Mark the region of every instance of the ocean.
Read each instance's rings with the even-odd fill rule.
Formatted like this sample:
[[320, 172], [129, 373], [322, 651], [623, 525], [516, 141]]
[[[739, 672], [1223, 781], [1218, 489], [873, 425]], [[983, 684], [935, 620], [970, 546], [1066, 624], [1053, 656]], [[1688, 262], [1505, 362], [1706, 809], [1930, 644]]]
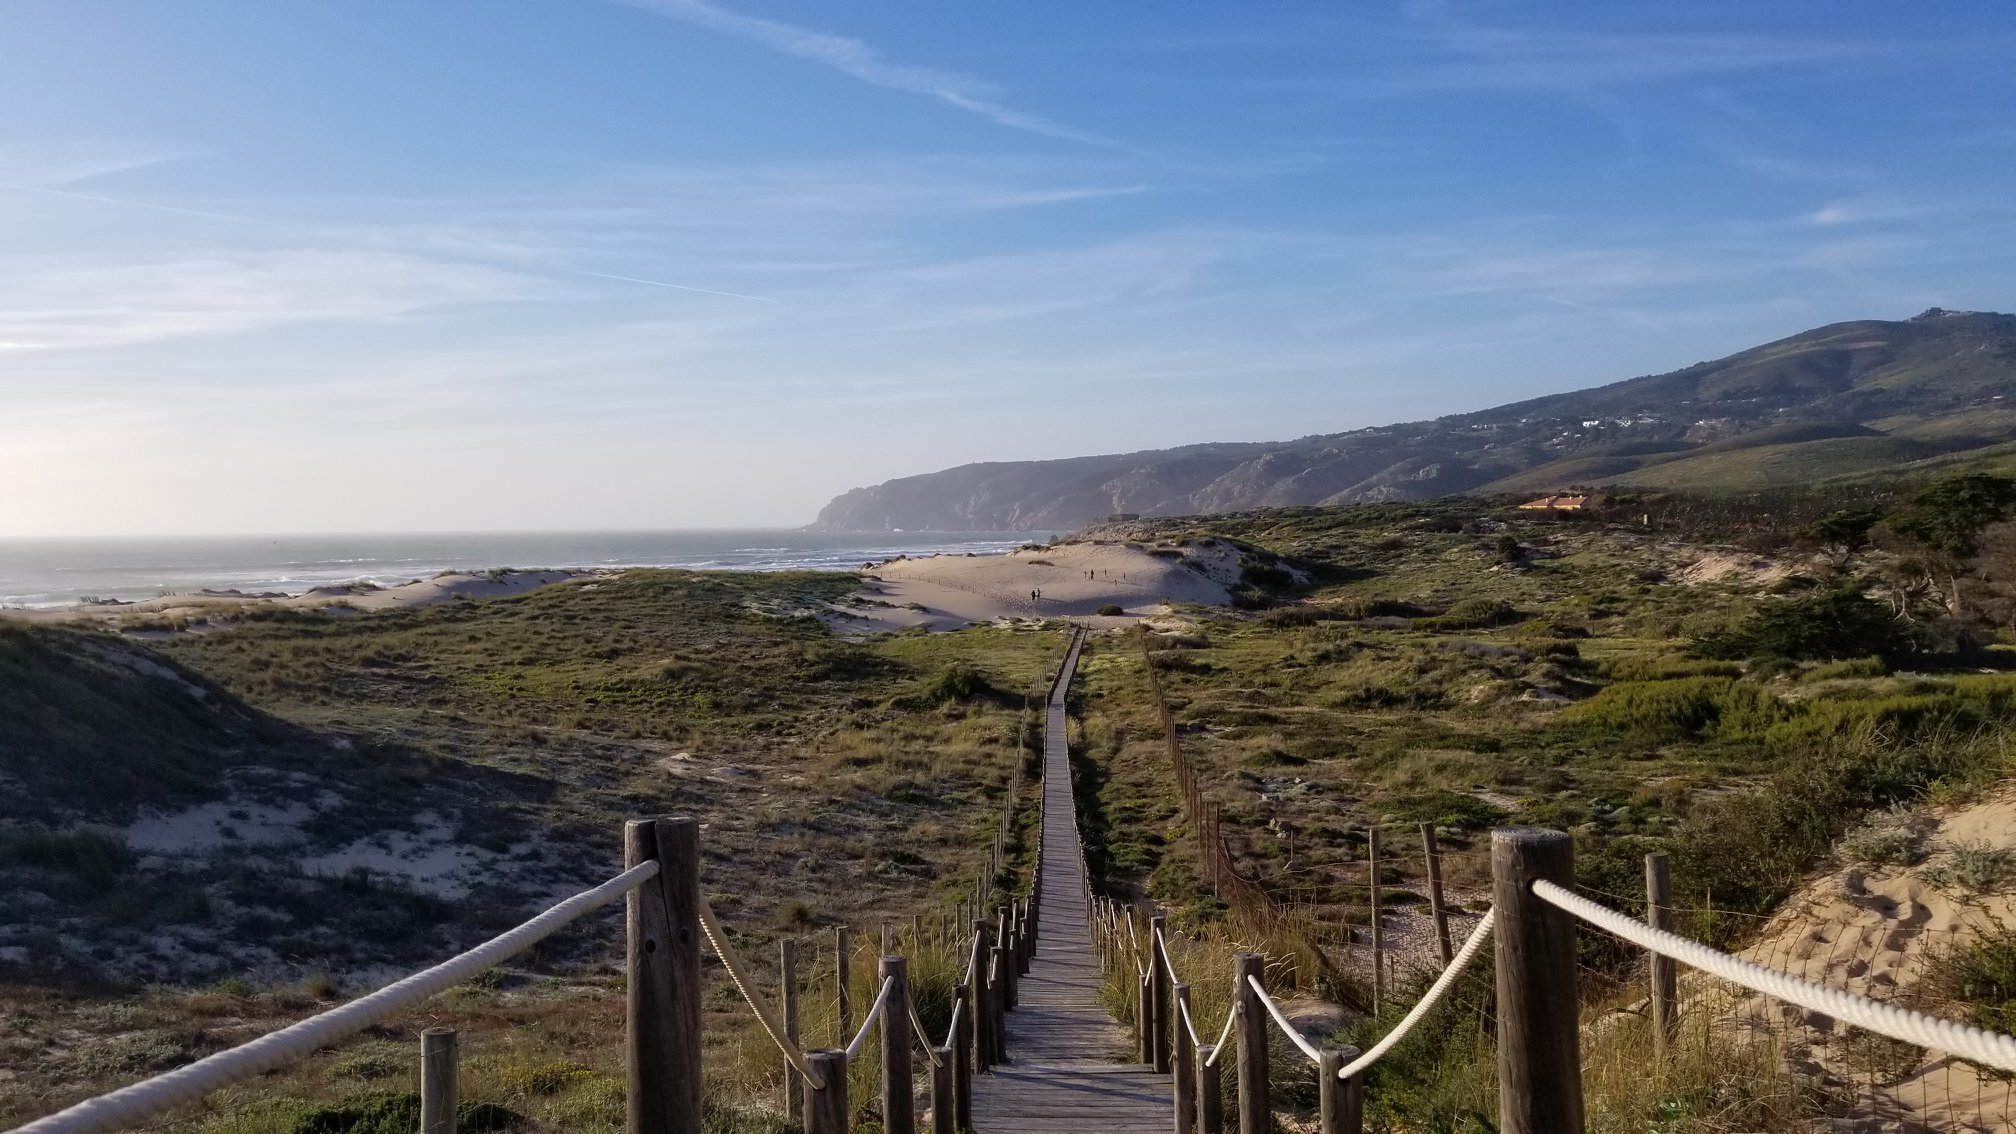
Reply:
[[395, 585], [447, 571], [495, 568], [606, 568], [644, 566], [753, 571], [850, 569], [899, 554], [996, 554], [1055, 533], [923, 532], [811, 532], [792, 528], [640, 532], [229, 536], [140, 538], [0, 538], [0, 607], [51, 608], [71, 605], [86, 597], [133, 600], [206, 589], [297, 594], [317, 586], [358, 581]]

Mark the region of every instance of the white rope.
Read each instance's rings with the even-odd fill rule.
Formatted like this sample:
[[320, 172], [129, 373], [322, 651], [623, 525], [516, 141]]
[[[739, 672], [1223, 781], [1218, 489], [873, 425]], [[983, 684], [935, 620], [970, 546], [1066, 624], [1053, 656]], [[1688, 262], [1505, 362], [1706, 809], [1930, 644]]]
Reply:
[[932, 1067], [937, 1068], [944, 1066], [929, 1040], [927, 1031], [917, 1013], [914, 1002], [909, 1005], [909, 1018], [915, 1039], [926, 1055]]
[[1226, 1049], [1226, 1042], [1230, 1035], [1236, 1016], [1236, 1011], [1228, 1011], [1226, 1020], [1219, 1036], [1212, 1046], [1212, 1054], [1205, 1062], [1205, 1066], [1215, 1066]]
[[1488, 911], [1436, 981], [1399, 1023], [1371, 1048], [1339, 1071], [1339, 1079], [1348, 1079], [1367, 1070], [1403, 1038], [1444, 999], [1456, 980], [1481, 949], [1491, 930], [1495, 919], [1495, 911]]
[[949, 1019], [946, 1046], [951, 1047], [956, 1046], [959, 1026], [966, 1003], [962, 1000], [954, 1003]]
[[797, 1045], [788, 1040], [786, 1029], [755, 991], [737, 957], [728, 946], [727, 939], [704, 896], [698, 902], [703, 931], [738, 991], [749, 1005], [771, 1040], [815, 1090], [824, 1090], [824, 1078], [813, 1070]]
[[1281, 1012], [1279, 1008], [1268, 995], [1256, 976], [1248, 975], [1247, 981], [1283, 1033], [1313, 1062], [1321, 1064], [1321, 1052], [1297, 1031]]
[[1157, 928], [1154, 932], [1155, 944], [1155, 950], [1158, 955], [1163, 969], [1168, 976], [1171, 984], [1183, 983], [1176, 971], [1168, 951], [1166, 938], [1161, 929]]
[[857, 1056], [865, 1044], [873, 1026], [885, 1009], [894, 986], [894, 977], [885, 977], [878, 994], [856, 1035], [845, 1050], [850, 1061]]
[[1201, 1040], [1191, 1014], [1187, 1000], [1178, 1000], [1179, 1017], [1190, 1040], [1193, 1049], [1201, 1045]]
[[196, 1100], [220, 1088], [296, 1060], [377, 1023], [524, 951], [579, 917], [613, 901], [659, 873], [659, 862], [651, 859], [593, 888], [566, 899], [526, 922], [466, 952], [349, 1003], [174, 1070], [78, 1104], [15, 1129], [11, 1134], [100, 1134], [134, 1125], [171, 1107]]
[[1897, 1007], [1749, 962], [1670, 932], [1651, 927], [1541, 879], [1533, 884], [1534, 894], [1553, 905], [1616, 936], [1717, 977], [1893, 1039], [1946, 1052], [2005, 1071], [2016, 1071], [2016, 1038]]

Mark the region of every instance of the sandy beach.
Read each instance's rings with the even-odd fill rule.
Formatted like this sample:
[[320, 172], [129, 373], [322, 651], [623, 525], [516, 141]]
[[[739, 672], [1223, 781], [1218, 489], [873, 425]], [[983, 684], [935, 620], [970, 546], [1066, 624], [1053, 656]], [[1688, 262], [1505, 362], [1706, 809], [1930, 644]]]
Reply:
[[[923, 626], [936, 630], [1005, 619], [1065, 618], [1093, 627], [1117, 627], [1168, 612], [1172, 603], [1224, 605], [1240, 571], [1236, 550], [1226, 543], [1160, 548], [1133, 543], [1087, 541], [1021, 549], [1002, 555], [903, 557], [863, 569], [862, 605], [849, 606], [833, 623], [845, 632], [876, 632]], [[1119, 606], [1122, 615], [1100, 615], [1101, 608]]]
[[356, 584], [317, 587], [298, 595], [266, 593], [255, 594], [218, 590], [164, 596], [123, 603], [90, 603], [51, 609], [0, 609], [0, 617], [43, 623], [93, 623], [118, 630], [133, 621], [142, 624], [200, 620], [244, 607], [257, 605], [301, 609], [321, 608], [333, 613], [415, 608], [453, 601], [474, 601], [522, 594], [546, 586], [595, 577], [599, 572], [508, 569], [476, 573], [450, 572], [392, 587]]

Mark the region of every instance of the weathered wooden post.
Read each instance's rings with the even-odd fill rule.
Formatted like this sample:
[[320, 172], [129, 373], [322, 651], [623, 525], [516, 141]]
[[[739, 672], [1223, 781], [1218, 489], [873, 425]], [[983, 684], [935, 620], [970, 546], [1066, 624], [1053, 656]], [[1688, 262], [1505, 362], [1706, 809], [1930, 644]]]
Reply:
[[993, 982], [988, 971], [990, 954], [985, 923], [976, 925], [974, 932], [972, 963], [974, 981], [971, 1017], [975, 1036], [976, 1069], [982, 1072], [989, 1070], [996, 1062], [995, 1041]]
[[1194, 1052], [1197, 1069], [1197, 1116], [1198, 1134], [1223, 1134], [1223, 1111], [1220, 1066], [1209, 1061], [1215, 1053], [1213, 1048], [1198, 1044]]
[[1237, 1061], [1239, 1134], [1269, 1134], [1271, 1127], [1271, 1107], [1268, 1078], [1267, 1013], [1253, 982], [1263, 978], [1264, 960], [1260, 954], [1241, 952], [1234, 957], [1234, 1011], [1237, 1017], [1233, 1028]]
[[1009, 1000], [1013, 983], [1012, 966], [1005, 947], [997, 944], [991, 950], [990, 981], [994, 1002], [990, 1009], [990, 1020], [994, 1030], [994, 1052], [996, 1063], [1007, 1061], [1007, 1014], [1012, 1005]]
[[1153, 996], [1150, 976], [1146, 974], [1137, 974], [1137, 995], [1136, 1044], [1138, 1061], [1145, 1065], [1152, 1064], [1154, 1056], [1154, 1043]]
[[[807, 1089], [803, 1122], [805, 1134], [848, 1134], [850, 1119], [848, 1095], [848, 1058], [844, 1050], [819, 1049], [806, 1053], [807, 1063], [814, 1074], [820, 1077], [823, 1086]], [[699, 1126], [686, 1128], [697, 1131]]]
[[890, 983], [888, 998], [879, 1021], [882, 1077], [881, 1092], [885, 1134], [915, 1134], [913, 1075], [911, 1052], [912, 1031], [907, 959], [900, 956], [883, 956], [880, 961], [879, 976]]
[[933, 1134], [955, 1134], [958, 1129], [956, 1115], [953, 1050], [951, 1046], [934, 1046], [932, 1050], [935, 1058], [932, 1062], [931, 1077], [931, 1127]]
[[1171, 1069], [1170, 1056], [1174, 1023], [1171, 1018], [1171, 981], [1166, 955], [1163, 950], [1166, 927], [1166, 915], [1158, 914], [1150, 918], [1149, 947], [1150, 992], [1153, 1024], [1150, 1064], [1156, 1073], [1168, 1073]]
[[1426, 863], [1430, 909], [1436, 932], [1440, 958], [1445, 968], [1453, 961], [1453, 951], [1443, 890], [1440, 852], [1434, 822], [1422, 822], [1420, 826]]
[[854, 1032], [851, 990], [851, 933], [849, 927], [842, 925], [835, 928], [835, 969], [837, 985], [837, 1015], [835, 1043], [842, 1046], [849, 1043]]
[[[786, 1038], [794, 1048], [801, 1048], [799, 992], [797, 973], [797, 941], [787, 937], [779, 941], [780, 985], [781, 1007]], [[784, 1098], [784, 1115], [801, 1114], [803, 1107], [803, 1081], [793, 1062], [786, 1056], [783, 1061]]]
[[1003, 905], [997, 911], [1000, 927], [1000, 939], [995, 951], [995, 957], [1002, 993], [1001, 1000], [1004, 1010], [1013, 1010], [1019, 1003], [1019, 986], [1017, 963], [1014, 956], [1014, 928], [1011, 922], [1010, 906]]
[[1375, 1016], [1382, 1011], [1386, 1001], [1386, 982], [1384, 936], [1380, 877], [1381, 855], [1380, 830], [1376, 822], [1368, 828], [1368, 868], [1373, 970], [1373, 1008]]
[[1319, 1134], [1361, 1134], [1363, 1126], [1362, 1109], [1362, 1082], [1356, 1078], [1348, 1080], [1340, 1079], [1338, 1073], [1360, 1054], [1356, 1048], [1347, 1047], [1339, 1049], [1324, 1048], [1318, 1066], [1319, 1102]]
[[1173, 1117], [1175, 1134], [1190, 1134], [1195, 1125], [1197, 1064], [1196, 1051], [1183, 1026], [1190, 1000], [1190, 984], [1177, 982], [1173, 987], [1174, 1017], [1172, 1024], [1173, 1060]]
[[422, 1048], [420, 1087], [420, 1134], [455, 1134], [459, 1091], [458, 1039], [456, 1029], [438, 1027], [425, 1029], [421, 1034]]
[[[1675, 960], [1653, 951], [1650, 955], [1650, 1003], [1656, 1056], [1663, 1060], [1677, 1023], [1677, 973]], [[1646, 922], [1653, 928], [1670, 931], [1672, 927], [1672, 900], [1669, 856], [1664, 852], [1654, 852], [1645, 857], [1646, 899]]]
[[958, 1130], [969, 1130], [972, 1124], [972, 1079], [975, 1063], [974, 993], [970, 984], [955, 984], [953, 996], [954, 1027], [953, 1032], [953, 1080], [955, 1121]]
[[1504, 1134], [1581, 1134], [1585, 1126], [1580, 1074], [1574, 918], [1533, 894], [1532, 883], [1543, 879], [1565, 887], [1574, 885], [1573, 838], [1566, 833], [1530, 828], [1499, 828], [1492, 833], [1493, 894], [1501, 1129]]
[[626, 1124], [629, 1134], [659, 1134], [701, 1128], [701, 992], [697, 820], [681, 817], [625, 823], [625, 861], [629, 868], [654, 859], [660, 863], [660, 874], [631, 890], [627, 904], [626, 1073]]

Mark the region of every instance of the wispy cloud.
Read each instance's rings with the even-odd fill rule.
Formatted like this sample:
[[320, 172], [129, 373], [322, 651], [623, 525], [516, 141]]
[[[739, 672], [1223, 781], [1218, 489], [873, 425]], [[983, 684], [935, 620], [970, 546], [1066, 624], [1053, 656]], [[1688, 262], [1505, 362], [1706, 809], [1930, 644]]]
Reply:
[[827, 67], [871, 85], [927, 97], [1009, 128], [1085, 144], [1123, 150], [1130, 148], [1117, 141], [1007, 106], [995, 86], [962, 74], [931, 67], [895, 63], [861, 40], [735, 12], [700, 0], [622, 0], [632, 6], [758, 44], [777, 52]]
[[196, 156], [196, 151], [126, 140], [88, 137], [58, 141], [0, 143], [0, 181], [16, 186], [50, 190], [105, 176]]

